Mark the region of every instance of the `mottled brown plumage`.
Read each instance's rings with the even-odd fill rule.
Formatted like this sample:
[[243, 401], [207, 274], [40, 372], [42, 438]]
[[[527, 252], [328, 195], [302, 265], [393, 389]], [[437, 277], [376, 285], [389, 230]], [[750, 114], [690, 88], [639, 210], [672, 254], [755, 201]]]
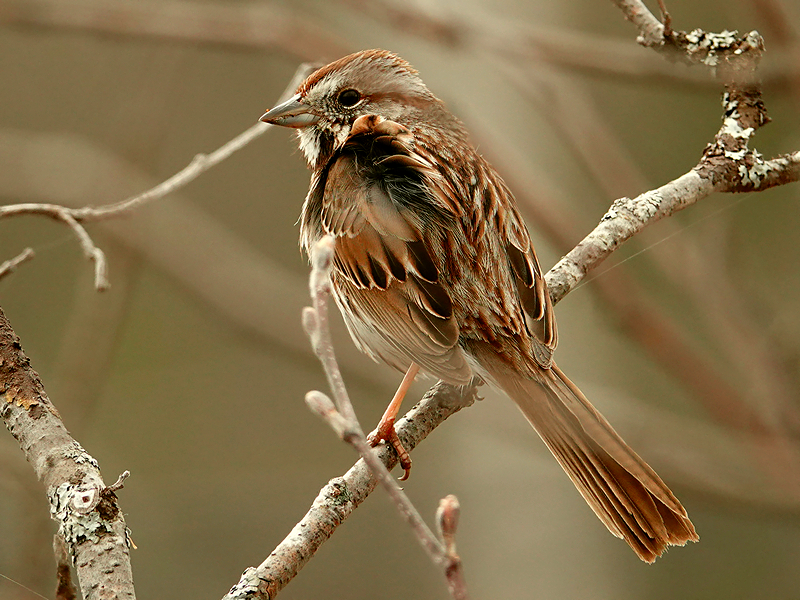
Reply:
[[428, 89], [408, 62], [381, 49], [349, 55], [313, 73], [298, 89], [296, 96], [262, 116], [263, 121], [296, 128], [313, 175], [301, 218], [301, 243], [308, 253], [324, 234], [336, 237], [332, 278], [335, 297], [354, 341], [363, 352], [405, 372], [413, 363], [429, 374], [459, 386], [478, 375], [502, 388], [518, 405], [593, 510], [613, 534], [626, 540], [643, 561], [652, 562], [668, 546], [698, 539], [684, 508], [654, 471], [625, 442], [551, 360], [557, 343], [555, 318], [543, 274], [512, 194], [494, 169], [475, 151], [463, 126]]

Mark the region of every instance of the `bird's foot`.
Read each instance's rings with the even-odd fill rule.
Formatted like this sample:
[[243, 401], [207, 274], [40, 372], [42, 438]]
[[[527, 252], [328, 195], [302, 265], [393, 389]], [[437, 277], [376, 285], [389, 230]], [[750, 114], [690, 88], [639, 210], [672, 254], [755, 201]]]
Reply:
[[403, 476], [398, 479], [403, 482], [409, 478], [412, 463], [409, 452], [404, 447], [394, 427], [394, 418], [390, 419], [382, 419], [377, 428], [367, 436], [367, 441], [373, 448], [384, 441], [393, 448], [398, 457], [398, 461], [404, 472]]

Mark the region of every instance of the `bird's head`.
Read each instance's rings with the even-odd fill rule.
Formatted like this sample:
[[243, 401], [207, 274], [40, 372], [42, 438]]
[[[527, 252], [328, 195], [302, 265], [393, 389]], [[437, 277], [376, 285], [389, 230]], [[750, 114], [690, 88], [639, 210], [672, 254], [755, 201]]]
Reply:
[[315, 168], [344, 144], [356, 119], [365, 114], [376, 115], [409, 127], [429, 114], [442, 111], [441, 103], [428, 89], [410, 64], [396, 55], [384, 50], [368, 50], [349, 55], [315, 71], [300, 85], [294, 96], [265, 113], [260, 120], [269, 123], [297, 129], [301, 147], [310, 165]]

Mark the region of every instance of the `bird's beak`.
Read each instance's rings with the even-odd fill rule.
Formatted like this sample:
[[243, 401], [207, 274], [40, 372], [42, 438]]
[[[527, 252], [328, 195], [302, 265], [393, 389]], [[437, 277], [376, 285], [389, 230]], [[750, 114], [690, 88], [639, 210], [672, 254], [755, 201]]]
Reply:
[[316, 123], [320, 120], [320, 116], [314, 112], [311, 107], [301, 101], [300, 95], [298, 94], [286, 101], [273, 108], [264, 114], [259, 120], [271, 124], [295, 128], [302, 128]]

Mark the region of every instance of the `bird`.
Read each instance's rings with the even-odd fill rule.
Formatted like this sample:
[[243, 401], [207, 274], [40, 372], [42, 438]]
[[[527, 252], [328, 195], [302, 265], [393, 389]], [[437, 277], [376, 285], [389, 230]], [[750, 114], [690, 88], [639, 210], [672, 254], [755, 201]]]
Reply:
[[333, 294], [354, 344], [364, 353], [405, 373], [403, 382], [369, 441], [375, 444], [385, 440], [404, 452], [392, 425], [403, 395], [419, 371], [456, 386], [467, 385], [476, 377], [502, 389], [518, 406], [595, 514], [613, 535], [623, 539], [644, 562], [651, 563], [669, 547], [700, 539], [685, 509], [661, 478], [621, 437], [552, 360], [558, 336], [552, 301], [526, 226], [509, 187], [471, 142], [466, 128], [429, 89], [409, 62], [384, 49], [358, 51], [317, 69], [301, 83], [292, 97], [264, 113], [260, 121], [295, 129], [312, 175], [300, 218], [300, 244], [310, 258], [317, 241], [331, 235], [335, 245], [330, 280]]

